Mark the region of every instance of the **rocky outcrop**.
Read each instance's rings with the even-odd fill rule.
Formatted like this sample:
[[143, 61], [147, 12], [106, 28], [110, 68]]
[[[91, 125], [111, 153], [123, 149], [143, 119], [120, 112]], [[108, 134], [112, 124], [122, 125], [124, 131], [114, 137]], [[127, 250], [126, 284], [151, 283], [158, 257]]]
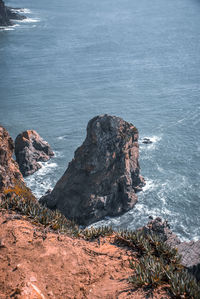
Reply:
[[2, 193], [4, 188], [7, 188], [15, 185], [16, 180], [19, 180], [23, 182], [23, 178], [19, 170], [18, 164], [12, 159], [14, 148], [14, 144], [12, 139], [6, 130], [6, 129], [1, 126], [0, 127], [0, 194]]
[[185, 242], [181, 242], [177, 235], [172, 232], [169, 225], [167, 221], [162, 221], [163, 220], [159, 217], [149, 222], [144, 228], [144, 229], [148, 231], [152, 231], [160, 236], [161, 239], [172, 247], [174, 247], [178, 249], [178, 253], [182, 256], [181, 261], [182, 265], [186, 267], [197, 279], [199, 282], [200, 280], [200, 240], [196, 241]]
[[0, 26], [8, 26], [12, 25], [11, 19], [12, 20], [20, 20], [25, 19], [25, 17], [15, 12], [10, 8], [6, 7], [3, 0], [0, 0]]
[[123, 213], [131, 209], [137, 201], [136, 192], [141, 189], [144, 184], [143, 178], [139, 175], [140, 169], [138, 159], [139, 155], [138, 142], [138, 130], [131, 124], [118, 117], [106, 115], [102, 115], [96, 117], [89, 121], [87, 128], [87, 136], [82, 145], [76, 150], [74, 158], [69, 164], [68, 168], [51, 193], [41, 198], [40, 202], [46, 205], [52, 209], [59, 209], [67, 218], [74, 219], [78, 224], [87, 225], [101, 219], [106, 216], [115, 216]]
[[27, 130], [18, 135], [15, 141], [15, 150], [16, 160], [19, 165], [20, 170], [24, 177], [32, 174], [41, 168], [41, 164], [37, 162], [45, 162], [49, 160], [54, 154], [50, 147], [50, 146], [47, 142], [43, 140], [37, 132], [33, 130]]
[[0, 1], [0, 26], [7, 26], [11, 25], [11, 23], [7, 14], [7, 10], [3, 1], [1, 0]]

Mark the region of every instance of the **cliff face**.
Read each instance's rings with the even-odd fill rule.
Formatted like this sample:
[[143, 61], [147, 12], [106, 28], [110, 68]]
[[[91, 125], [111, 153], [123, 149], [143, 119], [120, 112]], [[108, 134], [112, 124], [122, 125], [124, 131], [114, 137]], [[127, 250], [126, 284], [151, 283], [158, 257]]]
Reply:
[[101, 219], [107, 215], [111, 216], [115, 216], [125, 212], [132, 208], [135, 204], [137, 200], [136, 191], [140, 190], [144, 183], [143, 179], [139, 174], [140, 169], [138, 159], [139, 155], [138, 142], [138, 130], [131, 124], [118, 117], [106, 115], [94, 117], [88, 124], [87, 131], [87, 136], [83, 144], [75, 151], [75, 156], [62, 178], [59, 180], [51, 194], [43, 197], [40, 201], [53, 209], [58, 208], [68, 219], [73, 219], [80, 224], [87, 225]]
[[9, 18], [7, 9], [3, 1], [1, 0], [0, 1], [0, 26], [7, 26], [11, 25], [10, 19]]
[[16, 163], [12, 157], [14, 150], [14, 144], [12, 139], [6, 130], [6, 129], [0, 126], [0, 194], [1, 194], [4, 188], [9, 188], [14, 186], [16, 181], [16, 180], [22, 182], [23, 184], [23, 179], [22, 175], [19, 170], [18, 164]]

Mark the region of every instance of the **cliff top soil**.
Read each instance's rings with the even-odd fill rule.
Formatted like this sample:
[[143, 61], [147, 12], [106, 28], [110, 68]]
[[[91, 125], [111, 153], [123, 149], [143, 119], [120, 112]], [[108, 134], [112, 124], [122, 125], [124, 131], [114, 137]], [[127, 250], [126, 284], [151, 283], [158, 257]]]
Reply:
[[0, 298], [36, 299], [53, 298], [59, 299], [84, 298], [135, 298], [169, 298], [163, 290], [152, 291], [134, 290], [132, 286], [128, 281], [129, 276], [133, 273], [129, 265], [129, 259], [134, 258], [134, 253], [129, 249], [125, 247], [119, 247], [113, 243], [113, 237], [101, 238], [96, 241], [90, 242], [79, 239], [74, 239], [68, 236], [49, 232], [42, 226], [36, 225], [25, 217], [12, 212], [1, 210], [0, 217]]

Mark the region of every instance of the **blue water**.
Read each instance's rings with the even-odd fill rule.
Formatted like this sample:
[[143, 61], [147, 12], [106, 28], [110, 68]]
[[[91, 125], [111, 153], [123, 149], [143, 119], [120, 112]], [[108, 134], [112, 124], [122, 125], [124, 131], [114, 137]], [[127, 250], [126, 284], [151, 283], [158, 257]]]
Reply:
[[200, 192], [199, 188], [200, 176], [200, 33], [200, 2], [196, 0], [123, 0], [67, 0], [51, 1], [9, 0], [7, 5], [29, 9], [25, 13], [29, 19], [25, 22], [18, 22], [15, 27], [0, 31], [0, 123], [7, 128], [14, 139], [19, 132], [28, 129], [35, 129], [49, 142], [56, 153], [56, 157], [44, 165], [42, 169], [27, 179], [28, 184], [39, 198], [48, 188], [52, 188], [65, 170], [75, 150], [85, 138], [87, 122], [95, 115], [106, 113], [119, 116], [137, 126], [141, 138], [150, 136], [154, 141], [153, 145], [140, 145], [140, 162], [142, 175], [146, 178], [147, 184], [143, 192], [138, 194], [138, 203], [133, 210], [120, 217], [103, 221], [118, 227], [136, 228], [147, 222], [149, 215], [167, 218], [173, 229], [183, 239], [200, 239]]

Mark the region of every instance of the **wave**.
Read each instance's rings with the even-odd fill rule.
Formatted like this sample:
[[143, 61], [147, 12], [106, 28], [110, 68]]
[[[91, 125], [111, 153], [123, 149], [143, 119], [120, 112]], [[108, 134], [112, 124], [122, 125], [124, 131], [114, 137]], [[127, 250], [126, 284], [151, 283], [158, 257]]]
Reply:
[[145, 179], [145, 183], [146, 183], [144, 187], [142, 188], [142, 192], [152, 191], [152, 190], [156, 188], [156, 186], [157, 186], [153, 180], [146, 178]]
[[36, 172], [32, 175], [24, 179], [27, 185], [32, 191], [33, 193], [36, 197], [38, 199], [43, 195], [45, 194], [47, 190], [52, 189], [54, 184], [54, 180], [52, 180], [51, 175], [52, 174], [53, 174], [58, 165], [57, 163], [48, 161], [49, 162], [39, 162], [39, 163], [42, 167]]
[[3, 31], [11, 31], [16, 30], [14, 29], [20, 25], [16, 24], [15, 25], [7, 26], [0, 26], [0, 30]]
[[13, 8], [10, 10], [16, 13], [29, 14], [31, 14], [31, 10], [26, 8]]
[[36, 18], [26, 18], [22, 20], [15, 20], [16, 22], [23, 23], [35, 23], [40, 22], [40, 19]]

